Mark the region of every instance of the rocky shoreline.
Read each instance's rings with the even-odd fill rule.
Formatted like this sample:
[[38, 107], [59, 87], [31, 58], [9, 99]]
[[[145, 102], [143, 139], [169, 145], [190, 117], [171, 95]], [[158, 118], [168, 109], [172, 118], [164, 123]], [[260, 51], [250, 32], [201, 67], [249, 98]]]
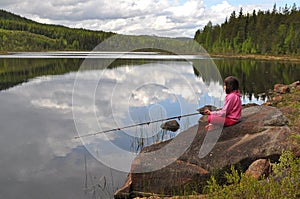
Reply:
[[[215, 138], [207, 136], [207, 132], [204, 132], [205, 121], [199, 122], [199, 124], [181, 133], [174, 139], [152, 145], [144, 148], [134, 161], [126, 182], [115, 194], [115, 198], [121, 199], [134, 198], [139, 198], [158, 199], [162, 195], [164, 199], [169, 198], [179, 198], [175, 195], [191, 192], [191, 197], [185, 196], [187, 198], [206, 198], [202, 195], [202, 190], [210, 176], [217, 171], [221, 173], [227, 172], [230, 165], [234, 165], [240, 168], [246, 173], [258, 179], [263, 175], [269, 175], [271, 162], [276, 162], [283, 150], [292, 150], [297, 157], [300, 157], [300, 151], [299, 144], [292, 143], [289, 138], [297, 133], [298, 137], [300, 133], [300, 82], [298, 81], [288, 85], [278, 84], [274, 85], [273, 91], [269, 93], [267, 102], [262, 105], [247, 105], [243, 109], [241, 122], [233, 126], [224, 128], [220, 136], [210, 152], [200, 159], [198, 154], [201, 153], [201, 144], [205, 144], [213, 143]], [[156, 151], [166, 148], [165, 153], [170, 150], [176, 154], [176, 149], [189, 144], [185, 152], [178, 157], [166, 156], [157, 156]], [[158, 170], [153, 169], [151, 172], [149, 168], [157, 166], [155, 159], [159, 162], [170, 160], [170, 163]], [[146, 168], [148, 172], [142, 173]], [[209, 132], [211, 135], [215, 132]]]

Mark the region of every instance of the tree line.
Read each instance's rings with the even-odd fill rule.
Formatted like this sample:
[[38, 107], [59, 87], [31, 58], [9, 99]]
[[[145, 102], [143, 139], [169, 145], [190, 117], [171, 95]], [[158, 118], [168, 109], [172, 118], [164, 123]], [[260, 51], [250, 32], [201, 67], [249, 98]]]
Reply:
[[224, 23], [220, 25], [214, 25], [210, 22], [202, 29], [197, 30], [193, 39], [203, 46], [208, 52], [217, 53], [231, 53], [260, 54], [291, 55], [300, 54], [300, 8], [298, 8], [294, 2], [293, 6], [284, 5], [286, 7], [277, 9], [276, 4], [274, 4], [272, 11], [268, 10], [267, 11], [255, 10], [251, 13], [244, 14], [241, 7], [238, 15], [234, 10], [228, 19], [226, 18]]
[[127, 51], [133, 49], [137, 51], [153, 51], [173, 54], [170, 52], [166, 52], [168, 49], [173, 50], [175, 54], [193, 54], [197, 52], [204, 52], [199, 46], [194, 44], [192, 38], [168, 38], [143, 35], [138, 36], [130, 35], [122, 35], [111, 32], [95, 31], [83, 29], [69, 28], [64, 26], [58, 25], [42, 24], [11, 13], [4, 10], [0, 10], [0, 51], [48, 51], [53, 50], [57, 51], [72, 50], [91, 51], [99, 44], [105, 40], [113, 36], [117, 36], [111, 42], [110, 46], [107, 46], [107, 51], [112, 50]]
[[22, 51], [55, 50], [92, 50], [95, 46], [111, 36], [116, 34], [112, 32], [96, 31], [82, 29], [69, 28], [67, 27], [58, 25], [54, 25], [42, 24], [11, 13], [4, 10], [0, 10], [0, 51]]

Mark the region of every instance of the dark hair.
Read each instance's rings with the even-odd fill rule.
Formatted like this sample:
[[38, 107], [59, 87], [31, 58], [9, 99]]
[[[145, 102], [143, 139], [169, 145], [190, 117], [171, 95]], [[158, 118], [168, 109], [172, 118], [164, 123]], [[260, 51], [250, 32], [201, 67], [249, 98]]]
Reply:
[[228, 94], [235, 90], [238, 90], [239, 88], [239, 82], [237, 78], [233, 76], [230, 76], [226, 78], [225, 77], [224, 84], [226, 87], [226, 91], [225, 89], [226, 94]]

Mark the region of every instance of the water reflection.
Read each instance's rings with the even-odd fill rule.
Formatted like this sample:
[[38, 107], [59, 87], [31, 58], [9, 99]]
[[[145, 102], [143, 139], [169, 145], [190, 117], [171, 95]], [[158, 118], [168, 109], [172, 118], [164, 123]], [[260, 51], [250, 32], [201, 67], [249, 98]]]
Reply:
[[[133, 64], [106, 70], [84, 70], [77, 74], [73, 97], [73, 112], [76, 125], [79, 136], [83, 136], [82, 141], [87, 148], [94, 156], [105, 164], [118, 170], [129, 171], [132, 160], [136, 157], [137, 152], [144, 146], [176, 136], [173, 132], [165, 132], [160, 129], [161, 123], [152, 123], [145, 125], [114, 132], [104, 133], [99, 133], [95, 136], [89, 136], [85, 137], [86, 134], [105, 131], [110, 129], [119, 128], [140, 123], [191, 113], [195, 113], [197, 108], [205, 104], [213, 104], [220, 107], [224, 98], [222, 84], [220, 78], [206, 83], [201, 76], [195, 76], [192, 62], [173, 60], [150, 62], [137, 65]], [[179, 121], [181, 126], [180, 130], [177, 133], [191, 126], [196, 124], [200, 116], [183, 118]], [[89, 60], [89, 66], [97, 66], [96, 60]], [[117, 153], [119, 158], [114, 158]], [[80, 109], [84, 106], [84, 110]]]
[[45, 75], [54, 75], [63, 74], [67, 72], [73, 71], [77, 71], [82, 61], [81, 59], [56, 59], [58, 58], [50, 59], [36, 59], [26, 58], [22, 59], [18, 58], [2, 58], [0, 61], [0, 91], [14, 86], [27, 81], [32, 78]]
[[[87, 70], [80, 73], [72, 72], [67, 72], [69, 68], [65, 67], [57, 73], [66, 73], [62, 75], [50, 75], [26, 79], [41, 73], [33, 74], [39, 67], [28, 69], [30, 76], [22, 76], [18, 71], [22, 69], [20, 60], [18, 67], [14, 69], [7, 67], [5, 74], [16, 79], [26, 78], [21, 85], [19, 81], [14, 82], [15, 86], [0, 92], [0, 124], [1, 128], [0, 141], [1, 168], [0, 181], [1, 186], [0, 191], [2, 198], [39, 198], [43, 195], [55, 198], [86, 198], [93, 196], [100, 198], [109, 198], [118, 187], [123, 184], [126, 174], [115, 170], [103, 165], [87, 152], [88, 147], [97, 147], [99, 154], [105, 154], [112, 162], [116, 159], [125, 163], [130, 167], [132, 159], [122, 156], [109, 148], [111, 143], [121, 149], [132, 152], [136, 155], [142, 145], [147, 145], [162, 139], [167, 139], [176, 135], [160, 131], [159, 124], [147, 127], [149, 129], [134, 129], [124, 132], [113, 133], [103, 136], [97, 136], [85, 141], [85, 148], [80, 141], [73, 138], [77, 135], [77, 130], [74, 125], [72, 110], [78, 111], [85, 132], [99, 130], [99, 123], [103, 129], [150, 119], [195, 111], [199, 104], [199, 95], [205, 94], [206, 98], [200, 99], [204, 102], [209, 102], [209, 95], [203, 88], [207, 87], [199, 77], [195, 77], [192, 65], [182, 62], [173, 61], [169, 62], [150, 63], [135, 65], [128, 65], [105, 70]], [[72, 103], [73, 88], [75, 79], [82, 83], [82, 92], [75, 94], [77, 100], [81, 101], [85, 106], [77, 106]], [[186, 128], [195, 123], [198, 117], [183, 121], [182, 127]], [[95, 101], [89, 97], [92, 92], [96, 95]], [[96, 113], [96, 117], [91, 117], [91, 113]], [[147, 140], [139, 139], [145, 137], [151, 137]], [[215, 87], [217, 83], [212, 82], [211, 86]], [[97, 86], [96, 90], [92, 89], [95, 83]], [[42, 60], [30, 60], [37, 63]], [[30, 64], [29, 60], [24, 60], [26, 64]], [[146, 131], [148, 135], [141, 136]], [[11, 59], [9, 63], [15, 63]]]
[[[83, 140], [84, 146], [81, 141], [73, 138], [78, 135], [74, 123], [72, 111], [79, 113], [77, 128], [82, 129], [82, 133], [88, 133], [155, 119], [193, 112], [203, 104], [214, 104], [220, 107], [223, 99], [222, 88], [219, 81], [214, 81], [214, 77], [205, 78], [211, 72], [209, 67], [202, 69], [198, 68], [200, 60], [186, 61], [170, 60], [166, 61], [156, 60], [118, 60], [109, 66], [113, 69], [99, 70], [93, 69], [82, 71], [78, 74], [71, 71], [76, 71], [81, 63], [81, 59], [0, 59], [0, 78], [1, 84], [0, 99], [0, 124], [1, 128], [0, 141], [1, 172], [0, 177], [0, 198], [39, 198], [43, 197], [60, 198], [110, 198], [115, 190], [123, 184], [126, 174], [109, 168], [97, 160], [98, 156], [105, 154], [112, 162], [116, 159], [130, 166], [132, 158], [141, 147], [163, 139], [168, 139], [197, 122], [198, 116], [188, 118], [180, 120], [182, 129], [175, 133], [160, 131], [160, 123], [102, 135], [93, 136]], [[254, 102], [262, 103], [256, 97], [277, 82], [287, 84], [299, 79], [300, 69], [299, 64], [242, 60], [214, 60], [223, 78], [228, 75], [237, 75], [241, 81], [243, 95], [243, 103]], [[122, 156], [116, 151], [110, 149], [111, 145], [120, 149], [131, 152], [133, 156]], [[75, 78], [78, 83], [81, 92], [73, 94], [73, 89]], [[72, 104], [72, 96], [76, 97], [77, 103]], [[90, 151], [95, 152], [96, 157], [91, 155]]]
[[[241, 80], [241, 93], [251, 99], [254, 98], [258, 99], [260, 94], [273, 87], [274, 83], [279, 83], [290, 84], [290, 83], [300, 79], [300, 64], [291, 62], [269, 61], [265, 61], [241, 59], [213, 59], [223, 79], [229, 75], [235, 75]], [[47, 58], [36, 57], [35, 53], [22, 53], [21, 55], [25, 58], [19, 58], [20, 54], [10, 55], [13, 57], [7, 59], [7, 55], [0, 59], [0, 89], [1, 91], [27, 81], [32, 78], [47, 75], [58, 75], [78, 70], [83, 61], [83, 58], [89, 55], [91, 53], [83, 52], [76, 52], [74, 58], [67, 58], [66, 55], [74, 55], [74, 52], [62, 53], [63, 58], [58, 58], [59, 53], [49, 53], [50, 55], [43, 53], [39, 53]], [[134, 59], [129, 59], [125, 57], [116, 60], [105, 58], [106, 53], [103, 53], [103, 58], [101, 62], [103, 68], [115, 68], [128, 65], [141, 65], [149, 63], [156, 63], [161, 61], [161, 58], [169, 59], [167, 54], [163, 56], [149, 53], [141, 53], [143, 54], [134, 53], [130, 56]], [[217, 77], [210, 79], [206, 79], [207, 77], [211, 77], [215, 71], [210, 71], [210, 59], [207, 63], [205, 68], [205, 60], [193, 59], [191, 61], [194, 67], [194, 74], [203, 78], [204, 82], [209, 82], [213, 79], [217, 79]], [[96, 59], [95, 63], [97, 64], [93, 69], [91, 66], [90, 70], [99, 68], [99, 61]], [[118, 57], [118, 53], [113, 53], [112, 59]], [[152, 59], [153, 56], [158, 56], [157, 59]], [[28, 58], [29, 55], [36, 58]], [[81, 59], [76, 55], [82, 55]], [[201, 64], [201, 69], [197, 68]], [[198, 74], [200, 70], [203, 74]], [[176, 58], [172, 59], [176, 62]]]
[[[92, 183], [104, 176], [107, 178], [107, 188], [105, 192], [98, 190], [97, 195], [109, 194], [111, 196], [113, 192], [117, 187], [112, 188], [112, 184], [115, 186], [120, 186], [119, 182], [123, 181], [126, 174], [114, 171], [104, 166], [89, 155], [81, 143], [73, 139], [76, 132], [71, 111], [71, 98], [74, 79], [75, 74], [68, 74], [64, 76], [51, 76], [36, 78], [27, 83], [2, 92], [0, 95], [0, 110], [1, 108], [0, 121], [1, 130], [0, 139], [0, 153], [1, 159], [0, 166], [1, 170], [0, 179], [0, 193], [1, 198], [39, 198], [48, 196], [52, 198], [87, 198], [95, 194], [89, 191], [84, 192], [84, 181], [86, 181], [86, 187], [92, 187]], [[114, 175], [115, 182], [112, 183], [111, 175]], [[84, 166], [86, 164], [87, 171], [85, 173]], [[84, 156], [86, 156], [87, 162], [84, 161]]]
[[250, 100], [254, 98], [258, 99], [260, 95], [258, 94], [264, 93], [270, 89], [272, 89], [274, 84], [279, 83], [286, 84], [290, 84], [300, 79], [300, 63], [287, 62], [281, 61], [269, 61], [245, 59], [240, 60], [238, 59], [217, 59], [213, 61], [215, 62], [223, 78], [229, 75], [234, 75], [238, 77], [240, 81], [242, 94]]

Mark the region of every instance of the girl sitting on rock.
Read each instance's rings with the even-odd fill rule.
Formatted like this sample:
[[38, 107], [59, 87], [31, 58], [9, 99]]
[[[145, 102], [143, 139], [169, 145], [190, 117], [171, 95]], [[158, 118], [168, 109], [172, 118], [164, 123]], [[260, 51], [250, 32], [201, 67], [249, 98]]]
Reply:
[[236, 124], [239, 120], [241, 116], [242, 105], [240, 97], [239, 84], [239, 82], [237, 78], [233, 76], [230, 76], [224, 79], [224, 89], [226, 93], [225, 102], [224, 106], [221, 110], [215, 111], [205, 110], [203, 114], [208, 115], [208, 122], [209, 124], [205, 126], [206, 130], [212, 130], [214, 127], [214, 125], [221, 126], [230, 126]]

